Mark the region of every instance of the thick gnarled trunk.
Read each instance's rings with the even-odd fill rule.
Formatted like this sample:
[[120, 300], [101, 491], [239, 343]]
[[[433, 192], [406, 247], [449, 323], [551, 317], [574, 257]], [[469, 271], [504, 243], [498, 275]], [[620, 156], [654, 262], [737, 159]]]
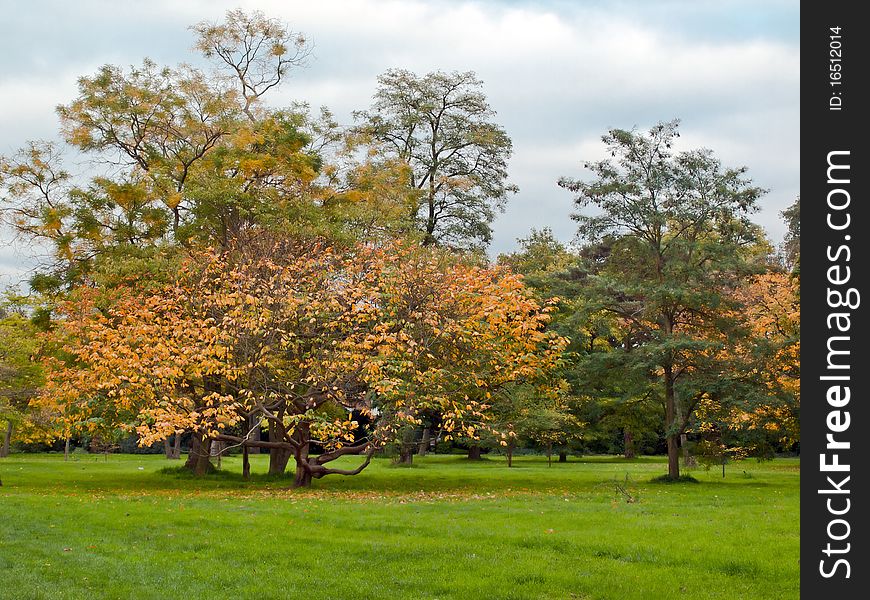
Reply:
[[[288, 448], [274, 447], [269, 448], [269, 475], [280, 475], [284, 473], [287, 465], [292, 455], [292, 450]], [[275, 421], [269, 421], [269, 441], [275, 443], [284, 442], [285, 430], [282, 424]]]

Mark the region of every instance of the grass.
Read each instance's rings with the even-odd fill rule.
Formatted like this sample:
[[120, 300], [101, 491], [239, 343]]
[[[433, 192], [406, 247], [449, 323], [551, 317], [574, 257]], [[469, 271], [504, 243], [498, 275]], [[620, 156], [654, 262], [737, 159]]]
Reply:
[[108, 457], [84, 455], [68, 462], [55, 455], [16, 455], [0, 460], [0, 599], [207, 598], [450, 599], [652, 599], [659, 598], [786, 599], [799, 597], [799, 462], [793, 458], [764, 463], [746, 462], [730, 467], [726, 480], [718, 470], [694, 470], [697, 485], [657, 485], [650, 481], [666, 469], [663, 459], [583, 458], [548, 466], [544, 457], [518, 457], [510, 470], [499, 459], [472, 463], [458, 456], [428, 456], [411, 469], [395, 468], [381, 458], [356, 477], [331, 476], [315, 482], [311, 490], [289, 490], [292, 480], [255, 474], [265, 472], [267, 456], [252, 456], [255, 475], [249, 483], [240, 478], [240, 458], [224, 458], [222, 470], [199, 481], [166, 467], [179, 465], [160, 456], [114, 455]]

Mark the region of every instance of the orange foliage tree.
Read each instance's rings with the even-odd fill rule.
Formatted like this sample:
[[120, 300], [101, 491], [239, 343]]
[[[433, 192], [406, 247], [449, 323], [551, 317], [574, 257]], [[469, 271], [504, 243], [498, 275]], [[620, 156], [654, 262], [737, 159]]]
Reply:
[[[510, 383], [545, 380], [559, 360], [565, 341], [545, 330], [549, 309], [535, 302], [518, 278], [500, 269], [468, 266], [439, 251], [408, 245], [332, 247], [321, 241], [305, 241], [261, 234], [238, 242], [224, 252], [207, 251], [186, 265], [175, 283], [148, 293], [122, 293], [109, 308], [100, 310], [94, 294], [83, 292], [66, 306], [57, 334], [64, 339], [65, 360], [55, 360], [39, 402], [50, 404], [71, 430], [118, 425], [137, 432], [140, 445], [148, 445], [183, 431], [194, 433], [189, 465], [198, 474], [208, 470], [210, 441], [270, 448], [274, 469], [282, 471], [290, 456], [296, 460], [296, 485], [303, 486], [327, 474], [358, 474], [401, 426], [419, 423], [419, 414], [427, 410], [442, 414], [445, 431], [473, 437], [489, 425], [490, 399], [495, 390]], [[326, 465], [344, 455], [364, 455], [364, 460], [353, 469], [334, 468]], [[254, 439], [246, 429], [250, 421], [269, 423], [269, 441]]]
[[[727, 401], [713, 394], [706, 394], [699, 405], [697, 429], [704, 435], [707, 453], [738, 456], [769, 451], [771, 442], [787, 446], [799, 441], [800, 379], [800, 306], [797, 281], [786, 273], [770, 271], [750, 278], [733, 294], [742, 307], [740, 316], [748, 333], [743, 342], [731, 348], [729, 358], [732, 370], [741, 373], [742, 380], [751, 384], [736, 388], [740, 397]], [[730, 437], [735, 443], [726, 443], [723, 437]]]

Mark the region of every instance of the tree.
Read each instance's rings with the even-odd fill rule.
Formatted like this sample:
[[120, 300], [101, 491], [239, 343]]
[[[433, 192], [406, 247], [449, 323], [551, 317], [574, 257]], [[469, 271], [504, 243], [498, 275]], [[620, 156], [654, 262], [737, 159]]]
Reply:
[[26, 299], [7, 292], [6, 298], [0, 306], [0, 422], [4, 425], [0, 442], [0, 457], [8, 456], [13, 436], [16, 430], [21, 430], [21, 439], [28, 440], [38, 426], [39, 415], [33, 414], [28, 405], [29, 401], [38, 391], [43, 382], [43, 372], [39, 356], [42, 350], [42, 341], [39, 336], [39, 327], [28, 317]]
[[[131, 291], [104, 311], [98, 310], [87, 290], [65, 308], [67, 317], [59, 328], [69, 360], [55, 363], [40, 401], [52, 405], [72, 429], [115, 426], [136, 431], [145, 446], [181, 431], [192, 431], [195, 441], [191, 467], [199, 474], [209, 469], [207, 448], [211, 440], [284, 451], [296, 459], [296, 485], [310, 485], [312, 479], [332, 474], [354, 475], [367, 467], [372, 455], [406, 425], [418, 425], [422, 411], [438, 411], [445, 431], [471, 436], [486, 426], [492, 391], [509, 382], [544, 377], [559, 356], [560, 340], [542, 330], [548, 314], [527, 295], [519, 281], [499, 271], [469, 267], [443, 253], [407, 246], [336, 248], [324, 243], [258, 234], [255, 240], [246, 240], [223, 252], [207, 252], [188, 264], [175, 284], [147, 293]], [[270, 423], [270, 441], [253, 439], [239, 427], [253, 415]], [[327, 464], [346, 455], [366, 456], [354, 469], [332, 468]], [[373, 420], [365, 429], [356, 414]], [[313, 443], [324, 449], [318, 456], [312, 453]]]
[[787, 229], [783, 243], [783, 248], [787, 265], [798, 277], [800, 272], [800, 198], [798, 197], [792, 205], [780, 213], [786, 223]]
[[740, 313], [750, 334], [745, 343], [728, 348], [730, 355], [721, 358], [733, 361], [733, 369], [740, 372], [744, 380], [753, 384], [740, 386], [738, 397], [725, 401], [716, 395], [709, 395], [702, 400], [696, 428], [710, 441], [730, 452], [744, 455], [771, 456], [776, 449], [787, 449], [800, 440], [800, 309], [797, 280], [780, 271], [772, 270], [746, 279], [734, 293], [744, 308]]
[[290, 68], [302, 66], [310, 53], [310, 46], [302, 33], [292, 31], [283, 22], [268, 18], [259, 10], [249, 14], [239, 9], [227, 11], [223, 23], [200, 22], [190, 28], [198, 35], [196, 47], [206, 57], [216, 60], [219, 66], [237, 87], [244, 101], [243, 111], [251, 121], [257, 120], [252, 110], [266, 92], [278, 86], [287, 75]]
[[629, 324], [639, 334], [620, 351], [624, 369], [648, 379], [663, 401], [668, 452], [668, 477], [679, 478], [679, 443], [699, 402], [713, 384], [721, 385], [728, 374], [716, 360], [719, 351], [739, 333], [737, 320], [726, 310], [731, 304], [730, 291], [736, 288], [741, 278], [758, 268], [752, 261], [762, 239], [760, 230], [747, 219], [763, 190], [751, 185], [743, 168], [724, 168], [709, 149], [675, 152], [672, 146], [678, 135], [678, 122], [659, 123], [647, 133], [615, 129], [602, 136], [612, 158], [584, 165], [596, 176], [591, 182], [563, 178], [558, 184], [574, 193], [577, 207], [595, 206], [598, 215], [575, 214], [581, 235], [592, 241], [613, 235], [614, 245], [595, 281], [602, 308]]
[[491, 225], [497, 210], [502, 210], [509, 194], [517, 191], [517, 187], [507, 182], [507, 162], [512, 150], [511, 141], [503, 129], [491, 120], [495, 114], [481, 91], [482, 83], [473, 72], [453, 73], [433, 72], [421, 77], [407, 70], [391, 69], [378, 78], [379, 85], [371, 110], [355, 113], [356, 119], [361, 122], [359, 130], [384, 147], [385, 152], [409, 165], [409, 185], [420, 192], [411, 216], [422, 234], [424, 245], [443, 244], [470, 247], [484, 246], [492, 239]]
[[567, 385], [563, 380], [554, 379], [544, 388], [524, 382], [519, 385], [511, 385], [500, 391], [493, 401], [494, 426], [487, 442], [503, 449], [506, 455], [508, 467], [512, 466], [513, 455], [516, 448], [523, 443], [544, 447], [550, 464], [553, 446], [562, 446], [579, 437], [582, 424], [572, 415], [565, 396]]

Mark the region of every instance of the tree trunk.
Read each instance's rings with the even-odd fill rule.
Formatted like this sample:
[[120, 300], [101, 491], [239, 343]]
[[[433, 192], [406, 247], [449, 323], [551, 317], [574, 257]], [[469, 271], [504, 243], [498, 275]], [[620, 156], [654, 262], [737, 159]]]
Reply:
[[429, 427], [425, 427], [423, 430], [422, 437], [421, 441], [419, 445], [418, 456], [424, 456], [427, 454], [431, 440], [431, 432]]
[[566, 451], [563, 451], [559, 452], [558, 462], [562, 463], [566, 463], [567, 461], [567, 453]]
[[548, 467], [551, 467], [552, 457], [552, 444], [548, 442], [547, 447], [547, 451]]
[[306, 422], [298, 426], [293, 435], [294, 440], [301, 445], [295, 453], [296, 465], [294, 480], [294, 487], [310, 487], [312, 480], [312, 473], [308, 468], [310, 444], [310, 427]]
[[163, 440], [165, 459], [172, 459], [173, 455], [173, 449], [168, 437]]
[[[260, 441], [261, 437], [261, 416], [259, 414], [250, 416], [248, 425], [250, 433], [248, 439], [255, 441]], [[261, 450], [260, 447], [255, 446], [247, 448], [250, 454], [260, 454]]]
[[468, 449], [468, 454], [467, 456], [468, 460], [481, 460], [482, 456], [481, 447], [478, 445], [471, 445]]
[[512, 467], [512, 463], [513, 451], [514, 449], [512, 445], [508, 445], [506, 452], [507, 460], [507, 464], [509, 468]]
[[207, 474], [211, 469], [210, 457], [209, 453], [210, 441], [199, 432], [194, 432], [191, 442], [187, 460], [185, 466], [198, 476]]
[[68, 461], [69, 457], [70, 449], [70, 439], [68, 436], [65, 440], [64, 453], [64, 461]]
[[310, 487], [312, 482], [311, 472], [305, 469], [298, 461], [297, 466], [295, 473], [294, 483], [294, 487], [298, 488], [303, 487]]
[[413, 465], [414, 448], [412, 444], [402, 443], [399, 450], [399, 464], [409, 465]]
[[415, 430], [408, 428], [403, 432], [399, 450], [399, 464], [412, 465], [416, 446], [414, 439], [415, 437]]
[[172, 455], [170, 458], [176, 460], [180, 459], [181, 455], [181, 441], [182, 435], [180, 432], [176, 432], [174, 436], [174, 442], [172, 450]]
[[223, 442], [214, 440], [211, 443], [209, 454], [213, 457], [217, 457], [217, 468], [220, 469], [221, 467], [221, 462], [224, 446]]
[[636, 457], [635, 447], [632, 433], [627, 427], [624, 431], [624, 458], [628, 459], [632, 459]]
[[243, 469], [242, 476], [243, 474], [243, 479], [248, 480], [250, 479], [250, 471], [249, 450], [248, 446], [243, 444]]
[[[269, 448], [270, 457], [269, 462], [269, 475], [280, 475], [284, 473], [288, 462], [293, 452], [289, 449], [277, 448]], [[283, 425], [275, 421], [270, 421], [268, 434], [270, 442], [285, 442], [284, 436], [285, 432]]]
[[0, 448], [0, 457], [5, 457], [9, 456], [10, 452], [11, 443], [11, 439], [13, 431], [13, 425], [11, 421], [7, 421], [7, 426], [5, 431], [3, 444]]
[[668, 477], [671, 479], [678, 479], [680, 475], [679, 460], [678, 435], [676, 421], [676, 402], [672, 367], [666, 366], [664, 370], [665, 386], [665, 408], [666, 416], [665, 427], [667, 434], [668, 466]]

